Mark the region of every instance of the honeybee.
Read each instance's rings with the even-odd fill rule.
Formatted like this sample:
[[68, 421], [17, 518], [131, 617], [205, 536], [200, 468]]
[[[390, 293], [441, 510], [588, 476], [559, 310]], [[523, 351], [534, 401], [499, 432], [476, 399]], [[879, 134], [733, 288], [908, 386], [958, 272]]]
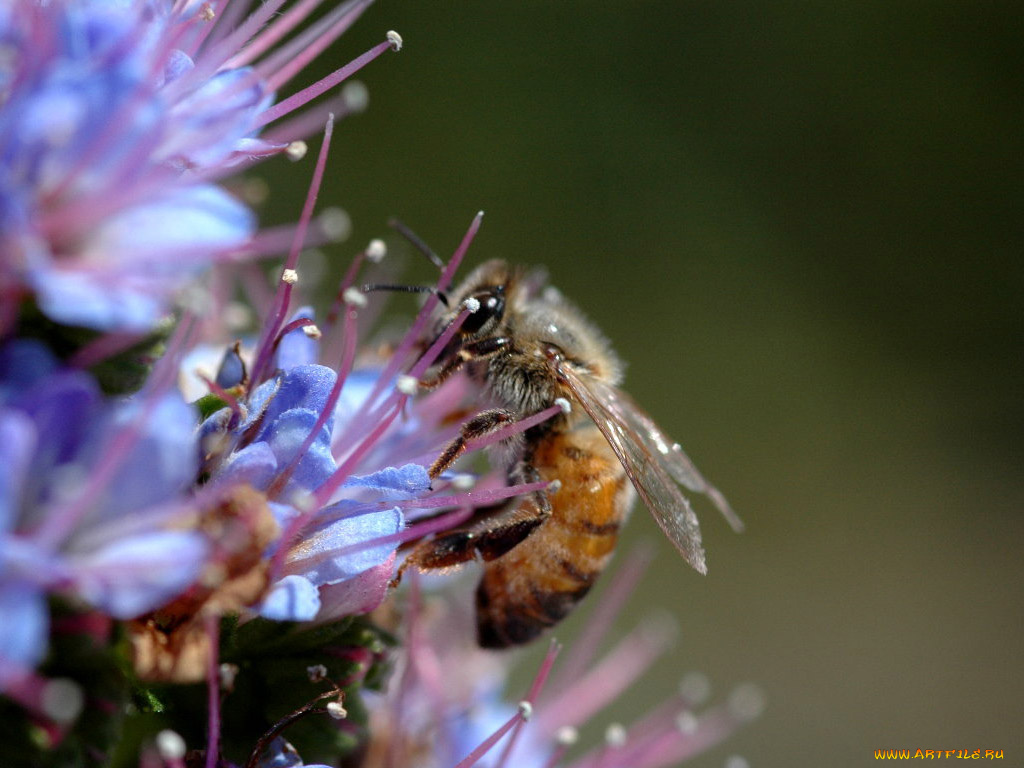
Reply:
[[482, 647], [500, 648], [528, 642], [565, 617], [586, 594], [608, 562], [635, 496], [634, 488], [685, 560], [701, 574], [707, 571], [698, 520], [677, 484], [709, 497], [737, 531], [743, 526], [722, 494], [704, 478], [683, 452], [628, 395], [618, 389], [623, 368], [603, 334], [555, 289], [545, 286], [542, 275], [495, 260], [480, 265], [453, 292], [449, 308], [437, 314], [434, 337], [452, 321], [467, 300], [479, 301], [479, 310], [469, 315], [422, 384], [432, 388], [460, 369], [485, 388], [498, 406], [471, 419], [429, 469], [434, 478], [454, 463], [469, 441], [565, 399], [571, 408], [525, 432], [510, 464], [509, 482], [548, 481], [548, 490], [521, 497], [461, 528], [418, 543], [402, 566], [426, 570], [444, 568], [475, 559], [483, 560], [484, 571], [476, 593], [478, 641]]

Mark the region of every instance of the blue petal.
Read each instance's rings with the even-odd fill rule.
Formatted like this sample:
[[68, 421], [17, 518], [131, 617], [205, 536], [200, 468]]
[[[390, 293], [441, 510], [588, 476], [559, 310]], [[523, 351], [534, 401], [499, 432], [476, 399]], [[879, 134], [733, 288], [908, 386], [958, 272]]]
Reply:
[[278, 469], [278, 462], [271, 447], [265, 442], [256, 442], [230, 455], [216, 474], [218, 478], [226, 478], [236, 482], [247, 483], [255, 488], [262, 490], [267, 488], [277, 473]]
[[116, 540], [96, 551], [69, 556], [68, 561], [72, 568], [78, 593], [87, 601], [117, 618], [128, 619], [161, 606], [177, 596], [198, 578], [209, 549], [206, 539], [197, 533], [184, 531], [164, 531], [143, 534]]
[[[304, 328], [299, 328], [284, 335], [281, 340], [277, 352], [277, 367], [284, 372], [301, 365], [311, 365], [317, 363], [318, 357], [319, 345], [317, 341], [306, 334]], [[314, 314], [311, 307], [306, 306], [301, 308], [289, 319], [289, 323], [299, 319], [314, 320]]]
[[[311, 411], [302, 409], [292, 409], [280, 415], [267, 431], [266, 437], [281, 467], [285, 467], [290, 464], [315, 425], [317, 414]], [[291, 479], [291, 483], [308, 490], [314, 490], [330, 477], [337, 467], [330, 446], [330, 431], [324, 425], [319, 431], [314, 441], [303, 455]]]
[[33, 424], [26, 415], [13, 410], [0, 409], [0, 536], [11, 531], [15, 528], [22, 490], [36, 445], [36, 434]]
[[297, 575], [288, 575], [276, 582], [258, 610], [259, 614], [266, 618], [282, 621], [306, 621], [314, 619], [320, 610], [320, 599], [318, 590], [309, 580]]
[[7, 582], [0, 584], [0, 616], [4, 617], [0, 625], [0, 692], [6, 687], [10, 677], [25, 669], [32, 669], [40, 662], [46, 653], [49, 628], [49, 618], [45, 597], [41, 590], [29, 583]]
[[100, 266], [90, 270], [73, 270], [45, 264], [28, 275], [36, 292], [39, 305], [49, 317], [65, 324], [108, 330], [146, 330], [171, 309], [171, 298], [185, 283], [209, 265], [213, 255], [243, 245], [255, 231], [255, 220], [250, 210], [216, 186], [206, 185], [173, 189], [159, 197], [118, 211], [89, 233], [78, 254], [82, 262]]
[[146, 331], [169, 310], [162, 299], [138, 285], [132, 285], [122, 278], [115, 283], [108, 272], [90, 273], [53, 269], [40, 271], [31, 276], [39, 307], [49, 318], [63, 324], [105, 330]]
[[[328, 367], [317, 365], [302, 365], [291, 369], [282, 376], [276, 393], [264, 412], [260, 429], [255, 439], [265, 440], [267, 434], [273, 427], [274, 421], [284, 412], [294, 409], [302, 409], [318, 413], [325, 407], [336, 378], [335, 372]], [[326, 425], [329, 431], [333, 425], [333, 419], [329, 418]]]
[[47, 347], [40, 342], [31, 340], [17, 339], [0, 348], [0, 398], [9, 390], [13, 396], [57, 372], [59, 363]]
[[381, 492], [386, 500], [401, 500], [410, 498], [429, 489], [430, 485], [430, 479], [427, 471], [423, 466], [410, 463], [399, 468], [389, 467], [365, 476], [352, 476], [346, 479], [344, 486], [349, 487], [357, 487], [370, 488]]
[[[108, 519], [160, 504], [191, 486], [197, 474], [197, 450], [194, 433], [194, 412], [177, 393], [170, 393], [159, 401], [146, 418], [138, 439], [129, 455], [123, 460], [115, 476], [109, 484], [101, 515]], [[131, 426], [141, 415], [141, 403], [129, 402], [116, 410], [104, 425], [98, 429], [94, 447], [101, 455], [92, 457], [93, 467], [101, 460], [103, 451], [107, 450], [116, 434]]]
[[330, 523], [306, 536], [301, 547], [292, 551], [287, 562], [287, 570], [302, 574], [317, 586], [336, 583], [352, 577], [386, 561], [397, 548], [397, 541], [377, 541], [397, 533], [402, 529], [404, 522], [400, 508], [396, 508], [358, 515]]
[[165, 278], [182, 278], [183, 267], [203, 268], [208, 264], [211, 252], [240, 246], [252, 235], [256, 227], [255, 217], [247, 207], [213, 184], [189, 187], [173, 188], [162, 196], [126, 209], [107, 219], [96, 229], [83, 249], [82, 256], [85, 260], [95, 259], [97, 263], [108, 263], [123, 260], [123, 266], [148, 276], [156, 269]]

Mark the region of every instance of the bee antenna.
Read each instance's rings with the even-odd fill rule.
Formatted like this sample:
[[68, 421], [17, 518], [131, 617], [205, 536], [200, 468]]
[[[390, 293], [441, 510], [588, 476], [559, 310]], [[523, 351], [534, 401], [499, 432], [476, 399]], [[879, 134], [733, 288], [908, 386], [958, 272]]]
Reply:
[[361, 289], [364, 293], [379, 291], [386, 291], [412, 293], [427, 293], [436, 295], [441, 302], [446, 308], [450, 307], [449, 301], [446, 294], [433, 286], [396, 284], [364, 284]]
[[403, 222], [397, 218], [392, 217], [387, 224], [394, 229], [406, 239], [434, 265], [440, 270], [444, 271], [445, 265], [443, 262], [430, 247]]

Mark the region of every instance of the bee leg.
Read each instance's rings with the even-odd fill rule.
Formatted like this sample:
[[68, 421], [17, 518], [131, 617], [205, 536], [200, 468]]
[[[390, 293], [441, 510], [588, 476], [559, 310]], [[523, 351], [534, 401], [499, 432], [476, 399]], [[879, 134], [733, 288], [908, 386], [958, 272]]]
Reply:
[[465, 451], [467, 443], [472, 440], [486, 435], [515, 420], [516, 416], [513, 412], [503, 409], [491, 409], [482, 412], [465, 423], [460, 430], [460, 434], [448, 444], [431, 466], [428, 472], [430, 478], [434, 479], [451, 466], [458, 457]]
[[419, 570], [432, 570], [453, 567], [472, 560], [480, 559], [486, 562], [500, 557], [524, 540], [550, 516], [550, 509], [542, 510], [533, 501], [532, 496], [526, 501], [511, 506], [498, 515], [487, 519], [468, 529], [458, 530], [438, 535], [434, 539], [418, 543], [401, 565], [391, 586], [398, 585], [407, 567], [414, 566]]
[[430, 391], [437, 388], [467, 363], [476, 360], [498, 353], [511, 344], [511, 339], [504, 337], [493, 337], [464, 345], [431, 377], [420, 379], [417, 384], [421, 390]]
[[[531, 456], [527, 455], [517, 463], [509, 473], [509, 479], [512, 484], [531, 484], [545, 480], [531, 462]], [[544, 488], [533, 492], [531, 496], [540, 514], [547, 516], [551, 514], [551, 506], [548, 496], [548, 489]]]

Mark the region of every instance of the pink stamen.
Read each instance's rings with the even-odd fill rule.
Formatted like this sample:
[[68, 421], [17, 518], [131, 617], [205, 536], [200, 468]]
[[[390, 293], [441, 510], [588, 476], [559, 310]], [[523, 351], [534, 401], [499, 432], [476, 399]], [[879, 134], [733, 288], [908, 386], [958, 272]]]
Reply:
[[394, 46], [387, 40], [372, 48], [346, 65], [288, 98], [265, 110], [255, 121], [254, 129], [268, 124], [293, 111], [342, 82]]
[[515, 714], [477, 747], [465, 758], [456, 765], [455, 768], [469, 768], [474, 765], [501, 740], [500, 739], [514, 727], [523, 721], [522, 713], [518, 712]]
[[472, 508], [466, 507], [410, 527], [396, 533], [383, 536], [346, 546], [336, 551], [337, 556], [347, 555], [384, 545], [399, 544], [419, 539], [435, 532], [449, 529], [462, 523], [471, 518], [476, 510]]
[[276, 577], [280, 573], [291, 544], [304, 530], [325, 504], [330, 497], [351, 473], [352, 469], [363, 456], [376, 442], [394, 420], [401, 409], [401, 405], [379, 422], [375, 428], [353, 452], [351, 456], [313, 493], [312, 500], [308, 509], [292, 519], [279, 540], [279, 545], [271, 565], [271, 573]]
[[[297, 264], [300, 252], [317, 198], [324, 174], [333, 128], [333, 115], [327, 121], [322, 143], [311, 183], [292, 245], [284, 265], [284, 270], [294, 270]], [[257, 358], [250, 377], [255, 386], [261, 382], [264, 371], [269, 363], [273, 348], [273, 343], [288, 311], [292, 290], [292, 284], [281, 279], [275, 298], [274, 308], [266, 325]]]
[[[242, 48], [246, 41], [250, 40], [265, 23], [278, 12], [285, 0], [267, 0], [263, 4], [233, 31], [212, 43], [195, 61], [195, 67], [168, 87], [173, 98], [179, 96], [206, 81], [217, 72], [231, 55]], [[226, 23], [227, 19], [223, 19], [217, 26], [217, 32], [227, 28]], [[235, 9], [237, 5], [229, 8], [229, 13]]]
[[209, 646], [206, 675], [207, 681], [208, 727], [208, 738], [205, 764], [205, 768], [217, 768], [219, 760], [220, 721], [219, 670], [219, 618], [215, 615], [209, 615], [204, 618], [204, 626]]
[[323, 506], [348, 477], [361, 459], [376, 443], [402, 410], [406, 396], [402, 395], [388, 414], [379, 419], [373, 430], [356, 447], [335, 471], [314, 493], [318, 506]]
[[546, 482], [536, 482], [485, 490], [474, 490], [454, 495], [434, 496], [395, 502], [378, 502], [380, 508], [401, 507], [404, 511], [418, 509], [426, 509], [433, 510], [449, 507], [456, 507], [467, 506], [474, 508], [485, 507], [506, 499], [535, 492], [547, 488], [550, 484]]
[[[248, 8], [249, 3], [242, 0], [224, 0], [214, 5], [215, 15], [213, 22], [213, 31], [208, 48], [222, 40], [227, 35], [238, 27], [239, 21]], [[193, 58], [197, 57], [193, 53]]]
[[[298, 224], [284, 225], [262, 229], [243, 245], [231, 251], [228, 251], [216, 259], [222, 263], [236, 263], [248, 261], [252, 259], [278, 254], [290, 246], [294, 241], [298, 227]], [[327, 243], [330, 239], [314, 221], [310, 221], [310, 230], [308, 230], [302, 247], [314, 247]]]
[[325, 326], [325, 330], [330, 330], [334, 325], [345, 303], [344, 296], [346, 291], [352, 286], [365, 258], [365, 251], [361, 251], [354, 257], [340, 283], [337, 289], [334, 300], [326, 315]]
[[165, 392], [173, 382], [173, 375], [178, 363], [177, 357], [186, 341], [191, 337], [195, 324], [192, 315], [186, 315], [178, 325], [168, 345], [168, 350], [152, 371], [138, 415], [115, 433], [97, 465], [92, 469], [85, 487], [71, 500], [58, 508], [43, 521], [36, 534], [40, 543], [54, 548], [67, 537], [86, 513], [90, 510], [142, 436], [143, 431]]
[[302, 0], [280, 16], [262, 31], [256, 34], [240, 52], [228, 60], [225, 65], [225, 69], [235, 69], [249, 64], [270, 48], [307, 17], [314, 10], [321, 4], [322, 0]]
[[652, 558], [652, 546], [642, 545], [632, 550], [588, 620], [581, 634], [575, 641], [566, 663], [558, 672], [554, 686], [556, 690], [564, 690], [581, 677], [585, 670], [589, 669], [601, 642], [639, 583]]
[[[421, 616], [421, 595], [418, 574], [414, 572], [409, 577], [409, 595], [406, 613], [406, 653], [409, 660], [403, 670], [390, 705], [392, 723], [399, 724], [405, 721], [403, 710], [406, 700], [412, 693], [416, 666], [412, 661], [412, 657], [424, 652], [424, 644], [420, 641], [421, 633], [418, 628]], [[400, 738], [389, 739], [386, 765], [391, 767], [403, 764], [405, 741]]]
[[468, 442], [466, 446], [466, 452], [478, 450], [502, 441], [516, 434], [524, 432], [529, 429], [562, 413], [562, 408], [558, 405], [553, 405], [528, 417], [510, 423], [492, 433]]
[[332, 414], [353, 363], [355, 352], [356, 321], [357, 313], [353, 308], [346, 313], [343, 330], [344, 336], [344, 349], [341, 367], [324, 406], [321, 410], [315, 423], [292, 460], [270, 485], [267, 491], [268, 498], [276, 498], [294, 473], [303, 457], [309, 449]]
[[[547, 653], [524, 701], [532, 707], [542, 690], [555, 661], [561, 649], [556, 640], [552, 639]], [[525, 721], [521, 708], [518, 713], [520, 717], [519, 721], [515, 723], [513, 732], [497, 764], [497, 768], [504, 768], [514, 748], [522, 725]]]
[[545, 721], [562, 725], [577, 726], [585, 722], [621, 694], [664, 652], [671, 638], [671, 633], [661, 626], [642, 625], [632, 632], [583, 677], [569, 687], [564, 689], [556, 699], [545, 704]]
[[354, 111], [351, 107], [349, 99], [344, 93], [328, 100], [323, 103], [305, 110], [288, 119], [277, 122], [273, 127], [261, 135], [264, 140], [272, 143], [285, 144], [298, 140], [304, 139], [311, 135], [323, 125], [324, 116], [329, 113], [334, 113], [338, 123]]
[[141, 333], [111, 332], [100, 336], [87, 343], [75, 352], [68, 361], [69, 366], [81, 369], [87, 369], [132, 347], [144, 339], [146, 335]]
[[232, 424], [241, 419], [242, 411], [241, 407], [237, 399], [230, 393], [222, 387], [202, 373], [197, 372], [197, 376], [205, 383], [211, 393], [224, 402], [227, 407], [232, 411]]
[[[382, 387], [383, 376], [387, 373], [387, 368], [384, 374], [378, 378], [359, 415], [351, 421], [344, 433], [346, 437], [350, 434], [363, 434], [367, 424], [387, 418], [387, 424], [391, 423], [407, 402], [410, 396], [395, 389], [381, 405], [368, 414], [366, 410], [367, 403], [371, 402]], [[470, 314], [469, 309], [463, 309], [414, 366], [410, 370], [408, 375], [418, 380], [435, 360]], [[347, 474], [343, 475], [340, 467], [328, 482], [333, 484], [332, 491], [338, 487]], [[372, 445], [368, 440], [363, 442], [354, 454], [361, 458]], [[355, 465], [351, 456], [343, 465], [349, 473]], [[401, 351], [401, 347], [392, 359], [393, 363]], [[375, 428], [374, 433], [379, 437], [382, 431]], [[382, 417], [386, 413], [390, 413], [388, 417]], [[339, 475], [342, 480], [335, 480]], [[326, 496], [323, 503], [330, 497]], [[431, 296], [435, 301], [437, 296]]]
[[[405, 336], [378, 380], [366, 402], [367, 406], [373, 402], [385, 386], [395, 375], [414, 345], [421, 340], [427, 322], [439, 301], [437, 294], [429, 295], [412, 326]], [[484, 211], [480, 211], [476, 215], [451, 259], [439, 278], [436, 287], [439, 292], [445, 291], [450, 284], [457, 269], [480, 227]]]
[[626, 752], [622, 755], [623, 763], [638, 768], [664, 768], [675, 765], [705, 751], [723, 740], [736, 729], [738, 722], [724, 707], [719, 707], [701, 716], [696, 731], [690, 734], [683, 734], [673, 723], [664, 731], [651, 739], [629, 745], [625, 748]]
[[367, 2], [345, 4], [338, 7], [304, 34], [271, 56], [269, 61], [258, 65], [257, 69], [267, 78], [268, 90], [277, 91], [299, 73], [352, 25], [369, 5]]

